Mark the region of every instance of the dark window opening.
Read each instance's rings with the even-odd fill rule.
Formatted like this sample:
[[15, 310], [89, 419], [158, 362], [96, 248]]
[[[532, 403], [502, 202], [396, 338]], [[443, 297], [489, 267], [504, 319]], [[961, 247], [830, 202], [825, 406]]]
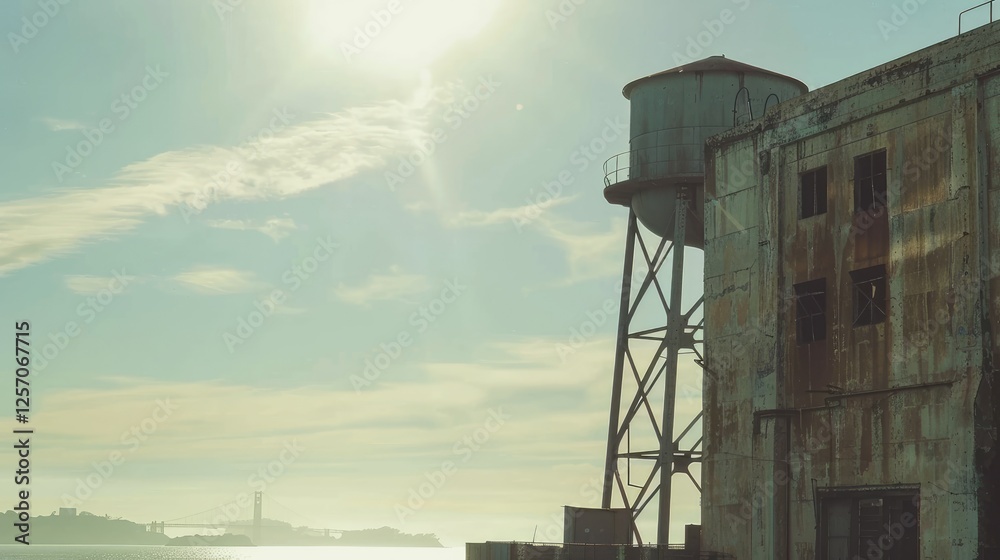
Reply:
[[826, 292], [825, 279], [819, 279], [794, 285], [796, 296], [796, 327], [798, 344], [806, 344], [816, 341], [825, 339], [826, 329]]
[[853, 325], [856, 326], [876, 324], [885, 320], [887, 313], [887, 286], [885, 268], [884, 264], [873, 267], [850, 272], [854, 287], [854, 302]]
[[919, 494], [898, 492], [892, 493], [853, 493], [842, 496], [831, 496], [822, 499], [821, 537], [820, 556], [823, 560], [852, 560], [856, 558], [878, 558], [882, 560], [919, 560]]
[[800, 177], [800, 218], [807, 218], [816, 215], [825, 213], [827, 210], [827, 168], [823, 167], [802, 174]]
[[866, 212], [877, 213], [887, 205], [886, 150], [875, 152], [855, 157], [854, 190], [855, 212]]

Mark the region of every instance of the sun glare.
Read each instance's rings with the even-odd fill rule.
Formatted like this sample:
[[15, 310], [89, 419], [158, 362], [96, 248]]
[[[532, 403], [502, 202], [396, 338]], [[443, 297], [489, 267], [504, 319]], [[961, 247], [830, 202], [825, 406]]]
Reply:
[[310, 44], [322, 54], [339, 57], [346, 62], [389, 68], [425, 68], [460, 42], [475, 37], [489, 22], [499, 4], [499, 0], [487, 0], [472, 2], [465, 0], [422, 0], [418, 4], [404, 0], [384, 0], [353, 2], [335, 2], [328, 0], [310, 0], [305, 24]]

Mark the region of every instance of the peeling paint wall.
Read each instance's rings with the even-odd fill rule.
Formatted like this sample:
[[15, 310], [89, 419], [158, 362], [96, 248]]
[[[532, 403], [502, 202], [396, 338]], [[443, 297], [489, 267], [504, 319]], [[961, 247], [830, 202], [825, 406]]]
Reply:
[[[992, 24], [779, 105], [761, 119], [710, 139], [706, 151], [705, 241], [706, 313], [705, 461], [703, 467], [703, 549], [731, 553], [740, 559], [817, 558], [818, 496], [827, 489], [878, 486], [919, 488], [920, 558], [995, 558], [1000, 478], [997, 438], [1000, 400], [994, 357], [1000, 358], [1000, 30], [1000, 24]], [[887, 160], [887, 213], [854, 213], [854, 157], [884, 148]], [[885, 322], [853, 326], [854, 285], [850, 272], [876, 265], [886, 267], [889, 304]], [[826, 278], [826, 339], [801, 345], [796, 340], [794, 284]], [[827, 166], [827, 211], [804, 219], [799, 218], [800, 173]]]

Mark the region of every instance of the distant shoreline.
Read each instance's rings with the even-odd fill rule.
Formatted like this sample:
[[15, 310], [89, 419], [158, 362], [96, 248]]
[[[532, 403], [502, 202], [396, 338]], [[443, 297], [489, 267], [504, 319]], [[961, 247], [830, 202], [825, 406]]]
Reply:
[[[150, 532], [145, 524], [82, 512], [78, 515], [57, 515], [31, 517], [30, 545], [61, 545], [84, 546], [96, 545], [117, 546], [141, 545], [156, 546], [284, 546], [394, 548], [445, 548], [434, 534], [407, 534], [390, 527], [337, 532], [338, 537], [314, 534], [281, 521], [266, 519], [261, 529], [261, 543], [253, 543], [248, 533], [253, 529], [250, 521], [235, 521], [224, 528], [226, 535], [202, 536], [201, 540], [221, 541], [228, 544], [178, 544], [196, 537], [192, 535], [171, 538], [161, 533]], [[15, 541], [14, 523], [16, 511], [0, 512], [0, 543], [23, 546]]]

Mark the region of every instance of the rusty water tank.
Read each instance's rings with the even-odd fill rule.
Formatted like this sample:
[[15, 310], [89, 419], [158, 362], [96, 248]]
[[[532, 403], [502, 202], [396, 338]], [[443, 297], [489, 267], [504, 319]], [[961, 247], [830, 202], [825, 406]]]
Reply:
[[682, 185], [688, 185], [692, 211], [687, 221], [685, 245], [704, 248], [704, 214], [705, 141], [709, 137], [732, 128], [735, 120], [740, 123], [762, 116], [766, 107], [808, 92], [807, 86], [796, 79], [719, 56], [714, 56], [632, 81], [624, 87], [623, 94], [630, 102], [630, 150], [608, 160], [605, 165], [605, 198], [612, 203], [631, 207], [642, 224], [656, 235], [671, 239], [674, 233], [674, 212], [677, 190]]

